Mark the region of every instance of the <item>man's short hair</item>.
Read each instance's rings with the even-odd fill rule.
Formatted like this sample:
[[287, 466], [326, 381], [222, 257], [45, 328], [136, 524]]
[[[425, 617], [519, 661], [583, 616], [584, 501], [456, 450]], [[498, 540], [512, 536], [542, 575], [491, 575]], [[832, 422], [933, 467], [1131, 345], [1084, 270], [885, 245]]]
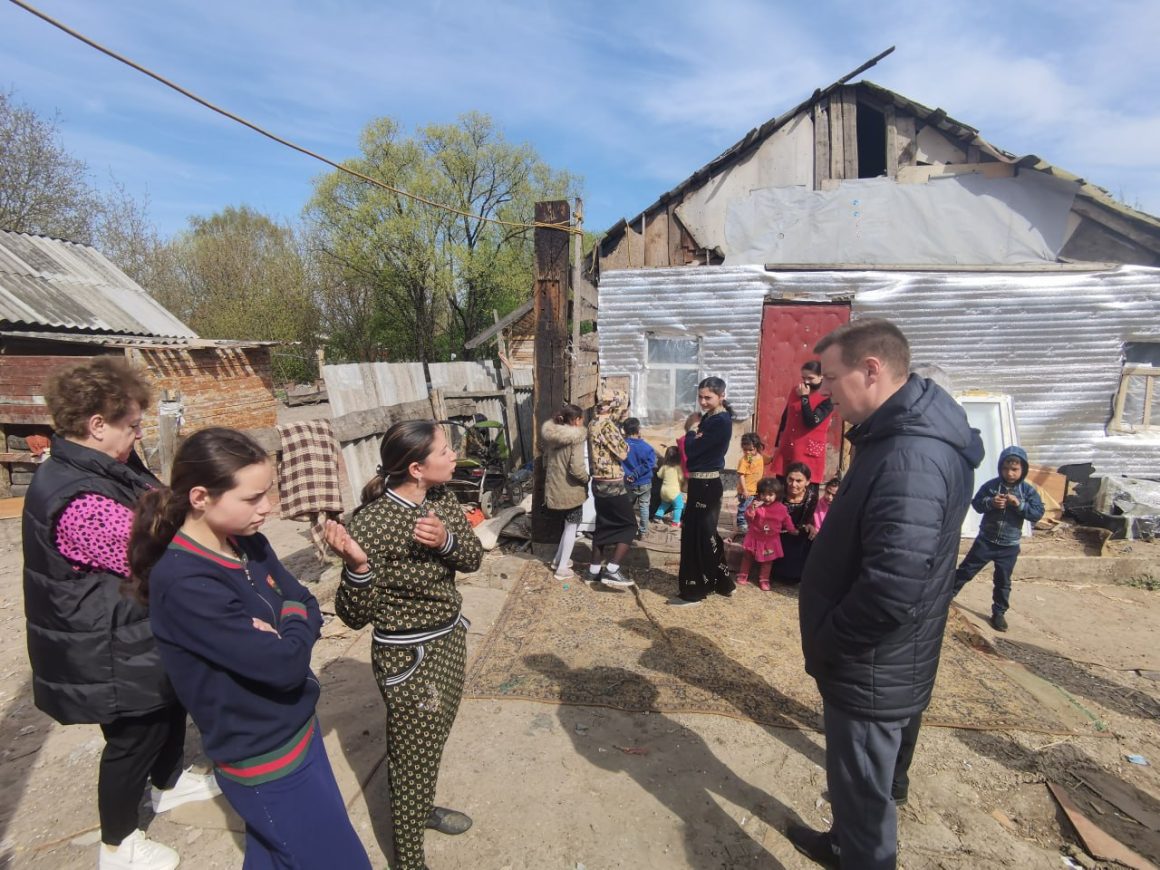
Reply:
[[850, 322], [835, 329], [822, 338], [814, 347], [814, 353], [819, 355], [831, 346], [839, 346], [842, 360], [846, 366], [855, 366], [868, 357], [874, 357], [882, 361], [898, 377], [905, 378], [910, 370], [910, 352], [907, 340], [899, 328], [888, 320], [876, 318], [869, 318]]

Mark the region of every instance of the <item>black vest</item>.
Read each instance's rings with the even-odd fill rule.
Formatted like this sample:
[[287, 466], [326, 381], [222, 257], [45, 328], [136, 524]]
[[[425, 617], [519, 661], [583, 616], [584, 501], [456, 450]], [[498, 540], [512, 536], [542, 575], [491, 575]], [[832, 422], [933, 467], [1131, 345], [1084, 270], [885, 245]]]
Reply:
[[26, 497], [23, 516], [24, 594], [29, 656], [33, 674], [33, 691], [35, 706], [62, 724], [107, 723], [119, 718], [145, 714], [175, 702], [152, 635], [147, 609], [122, 594], [123, 578], [111, 573], [75, 569], [55, 548], [55, 525], [64, 509], [80, 494], [96, 493], [133, 508], [139, 495], [159, 483], [133, 452], [127, 464], [63, 438], [53, 437], [50, 457], [37, 469]]

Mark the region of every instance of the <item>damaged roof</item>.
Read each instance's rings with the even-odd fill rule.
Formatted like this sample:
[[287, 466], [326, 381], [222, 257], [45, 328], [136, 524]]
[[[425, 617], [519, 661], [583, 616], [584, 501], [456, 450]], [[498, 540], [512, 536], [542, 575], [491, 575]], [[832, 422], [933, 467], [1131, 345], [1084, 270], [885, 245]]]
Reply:
[[198, 338], [193, 331], [162, 306], [97, 250], [89, 246], [52, 238], [0, 230], [0, 322], [129, 335]]
[[[1018, 156], [992, 145], [980, 136], [977, 129], [953, 118], [942, 108], [933, 109], [870, 81], [864, 80], [850, 85], [877, 102], [891, 104], [966, 145], [973, 146], [997, 161], [1033, 170], [1078, 183], [1077, 198], [1089, 200], [1131, 223], [1141, 225], [1151, 232], [1160, 232], [1160, 219], [1115, 200], [1106, 190], [1050, 163], [1035, 155]], [[742, 139], [667, 192], [631, 219], [621, 219], [608, 229], [597, 246], [603, 252], [622, 235], [629, 224], [634, 225], [673, 202], [681, 202], [687, 193], [722, 171], [744, 160], [772, 135], [803, 112], [807, 111], [893, 51], [893, 47], [825, 88], [815, 90], [810, 97], [786, 112], [749, 131]]]

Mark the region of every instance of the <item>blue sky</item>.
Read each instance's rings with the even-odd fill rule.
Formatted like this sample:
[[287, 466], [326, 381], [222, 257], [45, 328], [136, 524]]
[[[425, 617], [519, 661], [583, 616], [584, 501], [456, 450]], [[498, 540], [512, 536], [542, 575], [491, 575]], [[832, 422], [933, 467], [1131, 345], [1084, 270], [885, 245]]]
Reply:
[[[530, 143], [550, 165], [584, 176], [586, 228], [598, 231], [637, 212], [759, 124], [785, 110], [892, 44], [898, 49], [865, 77], [977, 127], [987, 141], [1018, 154], [1034, 153], [1097, 184], [1131, 204], [1160, 215], [1160, 4], [1150, 0], [1080, 4], [1071, 0], [917, 5], [898, 1], [797, 3], [744, 0], [585, 3], [332, 0], [197, 0], [32, 0], [46, 13], [261, 125], [339, 160], [356, 153], [359, 132], [370, 119], [389, 114], [411, 128], [477, 110], [491, 114], [510, 140]], [[184, 227], [188, 217], [244, 203], [282, 218], [296, 219], [322, 166], [225, 120], [72, 39], [10, 3], [0, 3], [0, 86], [43, 113], [59, 112], [65, 147], [88, 163], [98, 185], [115, 176], [132, 194], [149, 196], [151, 218], [166, 235]]]

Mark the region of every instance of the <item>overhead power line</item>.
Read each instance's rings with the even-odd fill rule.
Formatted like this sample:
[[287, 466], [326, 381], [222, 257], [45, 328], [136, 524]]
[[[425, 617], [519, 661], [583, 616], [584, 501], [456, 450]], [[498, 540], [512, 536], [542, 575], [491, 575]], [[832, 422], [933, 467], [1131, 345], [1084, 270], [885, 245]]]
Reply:
[[488, 217], [441, 203], [396, 187], [344, 165], [274, 133], [245, 118], [215, 104], [125, 56], [101, 44], [22, 0], [9, 0], [14, 4], [83, 43], [149, 77], [195, 102], [273, 141], [368, 183], [428, 206], [471, 219], [518, 229], [549, 228], [576, 234], [584, 232], [579, 226], [534, 221], [527, 223]]

